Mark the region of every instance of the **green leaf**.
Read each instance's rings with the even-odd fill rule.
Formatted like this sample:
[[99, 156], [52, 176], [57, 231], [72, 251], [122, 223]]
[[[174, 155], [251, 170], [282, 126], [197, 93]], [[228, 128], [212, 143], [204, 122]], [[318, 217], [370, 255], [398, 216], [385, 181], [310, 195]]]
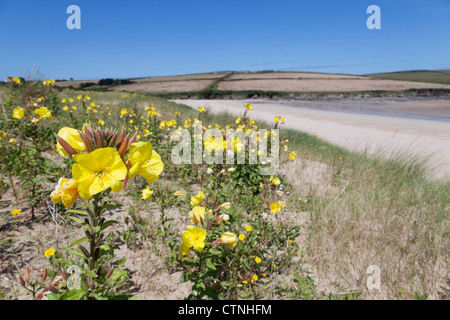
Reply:
[[86, 258], [85, 257], [81, 252], [82, 251], [66, 248], [61, 248], [61, 249], [73, 254], [74, 254], [82, 259]]
[[89, 215], [86, 211], [82, 210], [67, 210], [67, 213], [72, 213], [84, 215], [89, 216]]
[[69, 245], [69, 248], [75, 245], [80, 244], [88, 240], [86, 237], [84, 237], [82, 238], [77, 240], [73, 242]]
[[107, 221], [104, 223], [103, 224], [101, 227], [100, 231], [105, 229], [110, 226], [114, 224], [118, 224], [118, 221], [112, 220], [108, 220], [110, 221]]
[[206, 260], [206, 264], [209, 269], [216, 270], [216, 268], [214, 264], [213, 264], [211, 260]]
[[81, 220], [80, 219], [73, 216], [68, 216], [68, 219], [70, 219], [76, 222], [81, 225], [82, 225], [86, 224]]
[[85, 292], [81, 289], [74, 289], [60, 296], [59, 300], [81, 300], [85, 294]]

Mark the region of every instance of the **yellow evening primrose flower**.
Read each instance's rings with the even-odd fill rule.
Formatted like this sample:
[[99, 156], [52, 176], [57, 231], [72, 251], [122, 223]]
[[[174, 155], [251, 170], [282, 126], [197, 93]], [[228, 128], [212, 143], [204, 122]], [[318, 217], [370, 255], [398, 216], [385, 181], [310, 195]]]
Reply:
[[190, 218], [192, 223], [196, 223], [194, 222], [194, 218], [195, 216], [196, 221], [200, 222], [202, 219], [204, 222], [205, 217], [205, 213], [206, 211], [205, 207], [201, 206], [194, 206], [194, 207], [190, 213], [189, 214]]
[[52, 116], [51, 112], [48, 108], [44, 107], [40, 107], [33, 112], [41, 117], [40, 118], [40, 119], [45, 118], [52, 118]]
[[229, 209], [231, 207], [231, 203], [230, 202], [226, 202], [221, 205], [219, 206], [223, 209]]
[[17, 210], [13, 210], [9, 213], [12, 215], [19, 215], [17, 214], [21, 213], [22, 210], [20, 209], [15, 209]]
[[239, 238], [240, 241], [243, 241], [245, 239], [245, 235], [244, 234], [240, 234], [238, 238]]
[[237, 238], [235, 234], [231, 232], [226, 232], [222, 234], [220, 240], [222, 244], [231, 249], [234, 249], [237, 244]]
[[248, 283], [249, 282], [245, 280], [241, 282], [244, 284], [247, 285]]
[[22, 83], [21, 82], [20, 78], [16, 77], [13, 77], [12, 80], [14, 83], [18, 84]]
[[257, 258], [256, 256], [255, 261], [257, 264], [261, 263], [262, 259], [258, 257]]
[[53, 256], [56, 251], [54, 250], [56, 249], [50, 248], [48, 249], [44, 252], [44, 256], [46, 257], [51, 256]]
[[104, 126], [105, 122], [101, 119], [100, 120], [99, 118], [98, 123], [100, 126]]
[[121, 181], [124, 180], [127, 174], [127, 168], [123, 162], [118, 152], [113, 148], [107, 147], [109, 148], [101, 148], [86, 154], [77, 154], [72, 157], [76, 162], [72, 167], [72, 176], [79, 182], [78, 190], [80, 195], [83, 200], [89, 200], [92, 196], [101, 192], [109, 188], [111, 188], [113, 192], [118, 192], [122, 189], [122, 185]]
[[163, 172], [164, 166], [160, 156], [156, 151], [152, 150], [152, 144], [149, 142], [136, 142], [131, 144], [128, 159], [131, 163], [131, 167], [129, 171], [128, 175], [130, 179], [134, 178], [137, 175], [144, 177], [149, 185], [154, 181], [158, 179], [160, 174]]
[[19, 107], [13, 110], [13, 118], [18, 119], [20, 119], [24, 117], [24, 109], [20, 107]]
[[291, 160], [297, 157], [297, 155], [295, 151], [292, 151], [289, 155], [289, 159], [291, 159]]
[[245, 229], [247, 232], [251, 232], [252, 231], [252, 227], [249, 225], [245, 227]]
[[273, 185], [277, 186], [281, 184], [281, 180], [277, 177], [274, 178], [270, 180], [272, 181]]
[[182, 236], [183, 242], [186, 246], [190, 248], [193, 247], [194, 250], [198, 252], [202, 252], [205, 246], [206, 232], [203, 228], [196, 227], [189, 225], [186, 231], [183, 231]]
[[200, 113], [207, 111], [203, 108], [205, 107], [200, 107], [196, 110], [199, 112], [202, 112]]
[[213, 136], [209, 136], [211, 137], [206, 138], [204, 142], [205, 148], [210, 151], [214, 150], [215, 151], [221, 151], [225, 149], [226, 149], [226, 140], [222, 139], [224, 138], [219, 138], [217, 139]]
[[278, 202], [277, 202], [270, 204], [270, 209], [271, 213], [275, 213], [280, 212], [282, 207], [281, 206]]
[[181, 246], [180, 244], [179, 253], [179, 259], [181, 259], [185, 256], [188, 255], [189, 252], [191, 247], [189, 247], [186, 243], [182, 242]]
[[191, 206], [196, 206], [202, 203], [205, 197], [205, 195], [203, 191], [198, 191], [197, 195], [196, 195], [192, 197], [190, 202]]
[[[80, 136], [80, 132], [79, 130], [68, 127], [64, 127], [59, 130], [57, 135], [64, 140], [78, 153], [80, 153], [86, 150], [86, 149], [85, 145]], [[66, 157], [68, 156], [67, 152], [63, 149], [59, 142], [58, 142], [56, 146], [56, 150], [61, 156]]]
[[258, 280], [258, 276], [256, 275], [253, 276], [251, 281], [253, 282]]
[[66, 209], [70, 208], [74, 202], [78, 199], [79, 195], [78, 190], [78, 182], [74, 179], [70, 179], [61, 177], [58, 182], [54, 190], [50, 195], [50, 197], [55, 204], [62, 202]]
[[142, 195], [141, 199], [145, 200], [150, 198], [153, 194], [153, 192], [149, 187], [148, 185], [146, 188], [142, 190]]

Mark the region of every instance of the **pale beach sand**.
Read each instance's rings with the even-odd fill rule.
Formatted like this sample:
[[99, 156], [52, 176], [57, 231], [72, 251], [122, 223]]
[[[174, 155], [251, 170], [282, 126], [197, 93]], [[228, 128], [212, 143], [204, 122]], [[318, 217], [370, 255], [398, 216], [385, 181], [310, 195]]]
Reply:
[[[444, 116], [450, 113], [450, 100], [440, 100], [416, 102], [403, 102], [393, 101], [378, 103], [371, 103], [376, 110], [393, 110], [395, 116], [383, 115], [355, 111], [347, 112], [333, 110], [333, 102], [327, 107], [325, 102], [320, 104], [325, 108], [315, 108], [314, 103], [297, 101], [293, 102], [256, 100], [172, 100], [195, 108], [202, 106], [216, 113], [227, 112], [238, 116], [244, 113], [243, 103], [251, 103], [255, 109], [248, 114], [253, 118], [273, 123], [273, 116], [282, 116], [286, 118], [286, 127], [310, 133], [339, 146], [352, 150], [362, 151], [366, 150], [371, 154], [395, 155], [399, 153], [424, 157], [430, 156], [429, 167], [430, 173], [437, 178], [450, 178], [450, 119]], [[443, 117], [444, 121], [424, 119], [419, 115], [427, 116], [426, 105], [433, 111], [429, 114], [437, 119]], [[402, 112], [413, 113], [417, 118], [408, 116], [402, 117]], [[363, 101], [356, 104], [361, 105]]]

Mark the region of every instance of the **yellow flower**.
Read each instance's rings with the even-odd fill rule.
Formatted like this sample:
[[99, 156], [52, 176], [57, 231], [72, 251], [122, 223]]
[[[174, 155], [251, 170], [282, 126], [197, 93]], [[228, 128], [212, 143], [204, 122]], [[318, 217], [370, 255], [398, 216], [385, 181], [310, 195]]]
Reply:
[[154, 181], [158, 179], [160, 174], [163, 172], [164, 166], [159, 155], [156, 151], [152, 150], [152, 144], [149, 142], [136, 142], [131, 144], [129, 153], [128, 158], [132, 165], [129, 171], [128, 175], [130, 179], [134, 178], [137, 174], [145, 178], [149, 185]]
[[226, 232], [222, 234], [220, 239], [221, 243], [231, 249], [234, 249], [237, 244], [237, 238], [235, 234], [230, 232]]
[[56, 249], [50, 248], [48, 249], [44, 252], [44, 256], [46, 257], [51, 256], [53, 256], [56, 251], [54, 250]]
[[241, 282], [244, 284], [247, 285], [248, 283], [249, 282], [245, 280]]
[[182, 236], [183, 242], [185, 246], [191, 248], [192, 246], [194, 250], [198, 252], [202, 252], [204, 248], [205, 244], [204, 242], [206, 238], [206, 232], [204, 229], [197, 227], [192, 226], [188, 225], [186, 231], [183, 231]]
[[201, 113], [207, 111], [202, 107], [200, 107], [196, 110]]
[[197, 222], [204, 221], [205, 217], [205, 213], [206, 211], [205, 207], [201, 206], [194, 206], [194, 207], [190, 213], [189, 214], [192, 223], [195, 223], [194, 216]]
[[297, 155], [295, 151], [292, 151], [289, 155], [289, 159], [293, 159], [297, 157]]
[[52, 115], [50, 110], [45, 107], [40, 107], [33, 112], [41, 117], [38, 119], [47, 118], [52, 118]]
[[204, 142], [205, 148], [210, 151], [221, 151], [225, 149], [226, 149], [226, 140], [222, 139], [224, 138], [219, 138], [217, 139], [213, 136], [209, 136], [211, 137], [206, 138]]
[[127, 168], [123, 162], [119, 154], [115, 149], [109, 147], [107, 148], [101, 148], [86, 154], [77, 154], [72, 157], [76, 162], [72, 167], [72, 176], [79, 182], [78, 190], [80, 195], [83, 200], [89, 200], [92, 196], [105, 190], [111, 188], [113, 192], [119, 192], [122, 188], [121, 180], [125, 179], [127, 172]]
[[123, 116], [127, 114], [127, 110], [126, 109], [122, 109], [121, 111], [121, 115]]
[[273, 203], [270, 206], [271, 213], [276, 213], [281, 211], [281, 205], [277, 202]]
[[203, 191], [198, 191], [197, 195], [192, 197], [190, 202], [191, 206], [196, 206], [200, 204], [201, 204], [205, 197], [205, 195]]
[[256, 256], [255, 261], [257, 264], [261, 263], [262, 259], [261, 261], [261, 258], [257, 257]]
[[16, 143], [17, 142], [16, 139], [12, 138], [8, 140], [8, 143]]
[[245, 239], [245, 235], [241, 234], [239, 236], [239, 240], [242, 241]]
[[20, 209], [15, 209], [17, 210], [13, 210], [9, 213], [12, 215], [19, 215], [17, 214], [21, 213], [22, 210]]
[[180, 244], [179, 253], [179, 259], [182, 259], [182, 257], [188, 255], [188, 254], [190, 250], [190, 248], [186, 243], [182, 242], [181, 246]]
[[69, 107], [68, 106], [64, 106], [63, 109], [64, 111], [68, 111], [69, 109]]
[[99, 119], [98, 122], [99, 125], [102, 126], [106, 123], [101, 119]]
[[277, 177], [274, 178], [270, 180], [272, 181], [273, 185], [277, 186], [281, 184], [281, 180]]
[[275, 116], [277, 117], [273, 117], [275, 118], [273, 119], [275, 122], [279, 122], [280, 121], [280, 117], [279, 116]]
[[248, 226], [247, 225], [245, 229], [247, 232], [251, 232], [252, 231], [252, 227], [249, 225]]
[[149, 199], [153, 194], [153, 192], [149, 187], [148, 185], [146, 188], [142, 190], [142, 195], [141, 199], [145, 199], [143, 200]]
[[255, 274], [252, 278], [251, 282], [257, 281], [258, 280], [258, 276], [256, 275]]
[[12, 81], [17, 84], [20, 84], [21, 82], [20, 78], [16, 77], [12, 78]]
[[19, 107], [13, 110], [13, 118], [18, 119], [20, 119], [24, 117], [24, 109], [20, 107]]
[[68, 179], [63, 177], [58, 180], [58, 184], [56, 186], [54, 190], [50, 195], [50, 197], [55, 204], [56, 204], [62, 201], [66, 209], [72, 206], [72, 204], [76, 201], [79, 196], [78, 189], [78, 182], [74, 179]]
[[221, 205], [219, 206], [223, 209], [229, 209], [231, 207], [231, 203], [230, 202], [226, 202]]
[[[80, 153], [86, 150], [86, 149], [85, 145], [80, 136], [80, 131], [69, 127], [64, 127], [60, 129], [58, 133], [58, 137], [62, 138], [64, 140], [78, 153]], [[67, 152], [63, 149], [59, 142], [58, 141], [56, 148], [57, 151], [61, 156], [66, 157], [68, 156]]]

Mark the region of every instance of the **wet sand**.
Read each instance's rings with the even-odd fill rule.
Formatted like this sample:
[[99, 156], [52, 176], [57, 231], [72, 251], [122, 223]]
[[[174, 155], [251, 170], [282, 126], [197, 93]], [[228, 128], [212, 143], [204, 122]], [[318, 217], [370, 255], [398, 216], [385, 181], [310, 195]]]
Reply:
[[173, 100], [176, 102], [196, 108], [202, 106], [216, 113], [227, 112], [236, 115], [242, 115], [244, 111], [243, 103], [251, 103], [255, 109], [249, 113], [252, 118], [272, 122], [274, 116], [282, 116], [286, 118], [286, 127], [314, 134], [323, 139], [351, 150], [361, 151], [366, 150], [372, 154], [382, 154], [386, 156], [400, 154], [417, 155], [421, 157], [429, 157], [429, 170], [433, 177], [440, 178], [450, 178], [450, 100], [396, 101], [351, 101], [343, 102], [285, 101], [249, 100]]

